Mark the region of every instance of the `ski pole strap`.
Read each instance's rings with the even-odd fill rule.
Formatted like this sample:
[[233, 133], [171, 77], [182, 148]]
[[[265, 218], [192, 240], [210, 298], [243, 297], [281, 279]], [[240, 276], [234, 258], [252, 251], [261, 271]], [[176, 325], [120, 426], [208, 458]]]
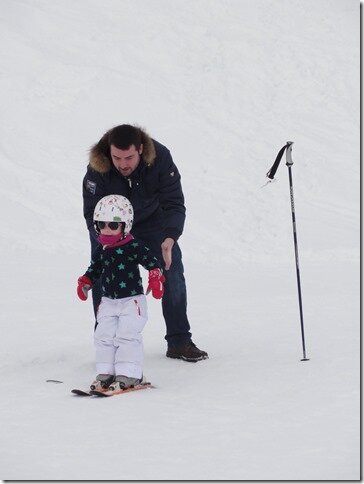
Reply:
[[278, 153], [274, 163], [270, 169], [267, 174], [267, 177], [272, 180], [273, 180], [276, 172], [278, 168], [283, 155], [286, 149], [288, 148], [289, 144], [289, 142], [282, 147]]

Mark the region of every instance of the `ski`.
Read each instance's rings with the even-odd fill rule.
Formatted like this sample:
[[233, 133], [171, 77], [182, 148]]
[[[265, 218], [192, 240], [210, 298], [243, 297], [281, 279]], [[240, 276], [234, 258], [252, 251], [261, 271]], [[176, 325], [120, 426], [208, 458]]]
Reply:
[[126, 393], [153, 388], [155, 388], [151, 383], [147, 382], [148, 383], [144, 383], [137, 385], [121, 390], [111, 391], [99, 392], [101, 391], [91, 390], [89, 393], [94, 396], [101, 397], [109, 397]]
[[85, 390], [87, 391], [78, 389], [72, 389], [71, 392], [72, 393], [79, 396], [91, 396], [91, 391]]

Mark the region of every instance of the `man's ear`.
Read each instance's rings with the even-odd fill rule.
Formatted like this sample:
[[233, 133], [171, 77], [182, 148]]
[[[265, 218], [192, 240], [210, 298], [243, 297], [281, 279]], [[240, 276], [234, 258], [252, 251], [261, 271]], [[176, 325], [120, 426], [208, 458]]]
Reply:
[[141, 144], [139, 150], [139, 154], [141, 155], [143, 151], [143, 144]]

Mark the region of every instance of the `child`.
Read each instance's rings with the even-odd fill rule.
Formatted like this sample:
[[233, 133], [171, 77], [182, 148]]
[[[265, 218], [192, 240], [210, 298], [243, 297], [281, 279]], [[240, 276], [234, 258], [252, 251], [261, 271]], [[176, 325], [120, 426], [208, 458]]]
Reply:
[[97, 314], [97, 325], [94, 336], [96, 355], [96, 370], [98, 374], [90, 389], [95, 390], [120, 390], [135, 386], [143, 381], [143, 356], [142, 331], [147, 321], [147, 306], [138, 265], [140, 264], [149, 271], [147, 294], [151, 291], [156, 300], [162, 298], [164, 278], [160, 264], [140, 240], [135, 239], [130, 233], [133, 221], [133, 209], [128, 199], [120, 195], [109, 195], [100, 199], [95, 208], [93, 217], [100, 245], [86, 273], [78, 279], [77, 295], [82, 300], [86, 300], [88, 293], [97, 279], [101, 277], [103, 296]]

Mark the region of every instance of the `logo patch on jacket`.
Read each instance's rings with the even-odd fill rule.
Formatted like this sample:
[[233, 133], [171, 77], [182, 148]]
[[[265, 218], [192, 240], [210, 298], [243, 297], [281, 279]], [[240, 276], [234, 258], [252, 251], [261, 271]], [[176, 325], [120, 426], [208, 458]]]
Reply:
[[96, 183], [90, 180], [86, 180], [86, 190], [95, 195], [96, 191]]

